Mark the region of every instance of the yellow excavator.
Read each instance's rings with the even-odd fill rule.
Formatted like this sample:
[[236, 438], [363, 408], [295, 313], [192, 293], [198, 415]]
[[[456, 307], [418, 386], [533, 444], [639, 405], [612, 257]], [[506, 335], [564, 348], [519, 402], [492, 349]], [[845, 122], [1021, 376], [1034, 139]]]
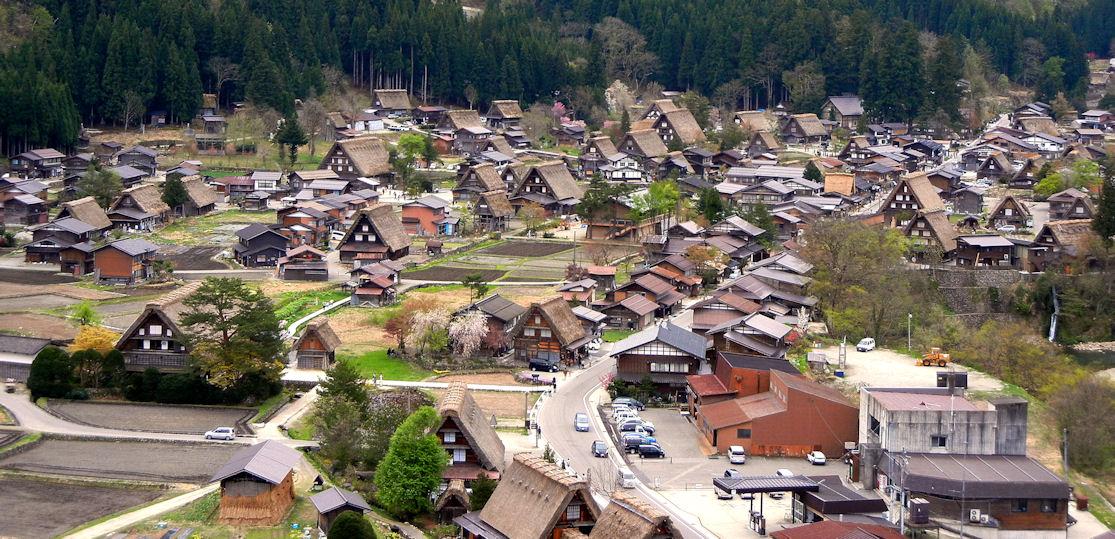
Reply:
[[935, 364], [941, 367], [947, 366], [950, 360], [950, 355], [947, 353], [943, 353], [939, 347], [932, 347], [930, 353], [923, 355], [921, 359], [916, 361], [915, 365], [928, 366]]

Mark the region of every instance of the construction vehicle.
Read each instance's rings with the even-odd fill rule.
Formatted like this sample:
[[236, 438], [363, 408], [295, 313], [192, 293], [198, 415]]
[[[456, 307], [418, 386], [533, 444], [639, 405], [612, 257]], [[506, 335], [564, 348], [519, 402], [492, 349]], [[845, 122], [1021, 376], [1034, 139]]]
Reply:
[[940, 367], [944, 367], [950, 362], [950, 355], [947, 353], [943, 353], [939, 347], [932, 347], [930, 352], [922, 356], [920, 360], [916, 361], [915, 365], [928, 366], [935, 364]]

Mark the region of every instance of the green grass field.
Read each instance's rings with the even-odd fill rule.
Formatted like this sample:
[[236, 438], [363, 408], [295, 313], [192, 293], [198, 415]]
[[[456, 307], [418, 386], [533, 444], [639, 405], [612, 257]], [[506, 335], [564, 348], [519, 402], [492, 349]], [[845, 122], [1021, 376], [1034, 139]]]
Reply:
[[633, 330], [606, 330], [603, 336], [603, 340], [607, 342], [617, 342], [637, 332]]
[[402, 360], [388, 357], [386, 349], [379, 349], [367, 352], [357, 356], [348, 356], [346, 359], [353, 364], [362, 375], [369, 378], [379, 375], [388, 380], [400, 380], [417, 381], [429, 377], [433, 373]]

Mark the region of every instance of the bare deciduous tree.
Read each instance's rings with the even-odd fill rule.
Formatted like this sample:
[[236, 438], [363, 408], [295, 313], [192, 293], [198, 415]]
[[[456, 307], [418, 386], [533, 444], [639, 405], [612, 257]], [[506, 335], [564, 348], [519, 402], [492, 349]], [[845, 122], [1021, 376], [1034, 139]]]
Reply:
[[594, 27], [594, 32], [600, 39], [606, 70], [610, 78], [617, 78], [634, 82], [636, 95], [640, 86], [659, 68], [659, 57], [646, 49], [646, 40], [636, 28], [615, 17], [607, 17]]
[[123, 93], [123, 105], [121, 109], [121, 119], [124, 124], [124, 130], [127, 131], [132, 120], [141, 119], [145, 111], [145, 105], [141, 96], [136, 92], [132, 90], [128, 90]]
[[207, 66], [214, 76], [214, 91], [218, 110], [221, 105], [221, 94], [224, 84], [239, 80], [240, 74], [239, 65], [224, 57], [217, 56], [210, 59]]
[[303, 130], [309, 139], [309, 148], [311, 157], [316, 156], [316, 141], [317, 137], [323, 134], [326, 124], [328, 118], [328, 114], [323, 104], [317, 98], [308, 98], [303, 102], [303, 106], [299, 116], [299, 121]]

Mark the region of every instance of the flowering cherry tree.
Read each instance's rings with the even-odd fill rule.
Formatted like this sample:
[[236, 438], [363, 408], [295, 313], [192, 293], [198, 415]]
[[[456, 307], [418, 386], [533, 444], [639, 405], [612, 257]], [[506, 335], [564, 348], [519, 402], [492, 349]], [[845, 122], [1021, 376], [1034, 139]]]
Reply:
[[480, 347], [488, 333], [487, 319], [479, 310], [470, 310], [454, 318], [449, 327], [449, 337], [454, 346], [455, 352], [461, 356], [468, 357], [474, 354]]

